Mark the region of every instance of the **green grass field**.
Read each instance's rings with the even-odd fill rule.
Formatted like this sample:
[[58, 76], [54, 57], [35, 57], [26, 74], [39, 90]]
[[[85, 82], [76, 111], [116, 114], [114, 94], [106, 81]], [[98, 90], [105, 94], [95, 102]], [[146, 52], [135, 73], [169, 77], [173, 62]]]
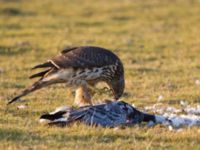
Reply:
[[[164, 0], [103, 0], [99, 1], [91, 0], [21, 0], [0, 0], [0, 116], [0, 149], [76, 149], [80, 150], [85, 149], [93, 149], [97, 150], [108, 149], [191, 149], [200, 149], [200, 130], [198, 127], [186, 128], [180, 132], [175, 132], [169, 131], [166, 127], [156, 126], [151, 128], [134, 126], [119, 130], [90, 127], [83, 125], [74, 125], [66, 128], [50, 127], [38, 123], [40, 115], [50, 111], [61, 105], [73, 105], [74, 92], [61, 85], [52, 86], [39, 91], [23, 98], [26, 102], [14, 104], [8, 107], [6, 106], [7, 100], [11, 98], [33, 82], [28, 79], [29, 75], [34, 72], [29, 69], [38, 63], [45, 61], [53, 56], [57, 55], [60, 49], [67, 46], [78, 45], [92, 45], [104, 47], [112, 50], [122, 59], [125, 68], [126, 82], [125, 94], [121, 99], [127, 102], [133, 103], [139, 108], [157, 103], [158, 96], [162, 94], [164, 98], [162, 103], [167, 106], [177, 106], [182, 99], [189, 103], [195, 105], [200, 103], [200, 86], [194, 83], [200, 76], [200, 0]], [[99, 99], [108, 98], [108, 95], [99, 93], [94, 95], [94, 99]], [[27, 105], [26, 109], [17, 109], [17, 105]]]

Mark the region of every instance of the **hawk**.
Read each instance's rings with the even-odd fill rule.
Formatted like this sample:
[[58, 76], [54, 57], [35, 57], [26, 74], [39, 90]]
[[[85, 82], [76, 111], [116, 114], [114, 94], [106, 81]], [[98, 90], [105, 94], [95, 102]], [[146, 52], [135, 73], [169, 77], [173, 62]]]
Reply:
[[81, 106], [92, 104], [91, 97], [89, 90], [89, 86], [93, 86], [97, 83], [101, 81], [105, 82], [109, 87], [112, 91], [114, 100], [118, 100], [122, 96], [124, 89], [125, 84], [124, 79], [124, 70], [123, 65], [121, 61], [115, 54], [108, 50], [103, 48], [91, 46], [82, 46], [80, 47], [73, 47], [64, 49], [59, 55], [52, 58], [44, 63], [35, 66], [33, 69], [43, 68], [44, 71], [34, 74], [30, 78], [34, 78], [39, 77], [39, 80], [34, 83], [29, 87], [25, 89], [22, 93], [18, 95], [7, 103], [10, 104], [22, 97], [32, 92], [47, 86], [58, 83], [65, 83], [69, 87], [76, 87], [75, 104]]

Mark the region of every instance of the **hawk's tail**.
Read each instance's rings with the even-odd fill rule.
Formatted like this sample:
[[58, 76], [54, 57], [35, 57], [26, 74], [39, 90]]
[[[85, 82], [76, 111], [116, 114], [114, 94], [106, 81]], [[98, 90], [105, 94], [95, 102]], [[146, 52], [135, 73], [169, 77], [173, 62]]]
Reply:
[[16, 101], [20, 98], [26, 95], [43, 87], [50, 85], [54, 83], [58, 83], [58, 79], [55, 78], [51, 79], [45, 79], [45, 77], [52, 75], [54, 72], [55, 74], [57, 70], [51, 62], [47, 62], [42, 64], [37, 65], [31, 69], [44, 68], [49, 67], [51, 67], [46, 70], [35, 74], [34, 74], [28, 78], [30, 78], [30, 79], [38, 77], [39, 77], [41, 78], [29, 87], [27, 88], [18, 95], [8, 102], [8, 104], [10, 104]]
[[30, 93], [39, 89], [48, 85], [52, 84], [52, 82], [48, 81], [38, 80], [40, 81], [36, 81], [34, 84], [27, 88], [23, 91], [22, 90], [21, 94], [18, 95], [8, 102], [8, 104], [10, 104], [16, 101], [20, 98], [24, 96], [29, 94]]

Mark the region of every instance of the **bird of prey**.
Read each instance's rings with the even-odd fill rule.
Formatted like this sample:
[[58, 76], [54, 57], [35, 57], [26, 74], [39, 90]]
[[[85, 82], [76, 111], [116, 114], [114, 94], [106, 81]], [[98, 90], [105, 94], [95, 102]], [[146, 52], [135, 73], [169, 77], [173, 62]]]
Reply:
[[161, 116], [153, 115], [144, 113], [138, 110], [129, 104], [125, 102], [121, 101], [115, 101], [113, 102], [112, 102], [90, 106], [85, 106], [75, 109], [74, 109], [70, 107], [61, 107], [57, 109], [53, 112], [45, 114], [40, 117], [40, 122], [47, 121], [49, 125], [57, 125], [62, 126], [69, 125], [76, 122], [80, 122], [85, 124], [88, 125], [96, 126], [109, 127], [115, 127], [125, 125], [131, 125], [138, 124], [142, 122], [147, 122], [151, 121], [155, 123], [157, 123], [161, 122], [165, 120], [165, 118]]
[[73, 47], [64, 49], [59, 55], [52, 58], [44, 63], [35, 66], [33, 69], [43, 68], [44, 71], [34, 74], [30, 78], [34, 78], [39, 77], [39, 80], [34, 83], [23, 91], [7, 103], [10, 104], [22, 97], [32, 92], [47, 86], [58, 83], [65, 83], [69, 87], [76, 87], [75, 104], [81, 106], [92, 104], [91, 97], [88, 86], [94, 86], [96, 83], [101, 81], [106, 82], [112, 91], [114, 100], [118, 100], [122, 96], [124, 89], [125, 84], [124, 79], [124, 70], [123, 65], [119, 58], [115, 54], [108, 50], [103, 48], [91, 46], [82, 46], [80, 47]]

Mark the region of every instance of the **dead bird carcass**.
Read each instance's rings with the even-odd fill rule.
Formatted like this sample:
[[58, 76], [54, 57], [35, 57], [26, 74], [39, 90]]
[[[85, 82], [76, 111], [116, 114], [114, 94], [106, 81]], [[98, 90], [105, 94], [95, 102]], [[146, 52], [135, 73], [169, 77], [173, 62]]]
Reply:
[[45, 114], [40, 117], [40, 121], [49, 121], [48, 124], [51, 125], [59, 125], [63, 126], [71, 124], [76, 122], [80, 122], [85, 124], [88, 125], [96, 126], [109, 127], [115, 127], [123, 125], [131, 125], [138, 124], [142, 122], [147, 122], [151, 121], [156, 123], [164, 119], [165, 118], [161, 117], [144, 113], [138, 110], [129, 104], [125, 102], [121, 101], [117, 101], [113, 102], [109, 102], [107, 103], [90, 106], [86, 106], [75, 109], [74, 109], [70, 107], [61, 107], [57, 109], [53, 112]]

